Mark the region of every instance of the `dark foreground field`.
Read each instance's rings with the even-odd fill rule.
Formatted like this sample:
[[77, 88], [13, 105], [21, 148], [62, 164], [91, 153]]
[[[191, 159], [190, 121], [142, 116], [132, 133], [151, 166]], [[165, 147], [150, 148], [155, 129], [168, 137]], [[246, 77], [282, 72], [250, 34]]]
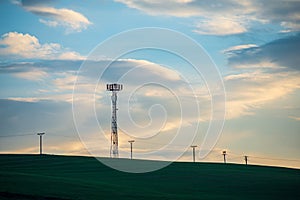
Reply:
[[[120, 172], [109, 168], [100, 163], [95, 158], [85, 157], [53, 156], [47, 155], [42, 156], [34, 155], [0, 155], [0, 199], [17, 199], [21, 200], [34, 199], [47, 199], [51, 200], [66, 199], [119, 199], [123, 200], [128, 199], [256, 199], [300, 199], [300, 170], [292, 169], [269, 167], [251, 166], [227, 164], [191, 163], [174, 163], [167, 167], [158, 171], [144, 174], [132, 174]], [[128, 160], [121, 160], [121, 162], [128, 162]]]

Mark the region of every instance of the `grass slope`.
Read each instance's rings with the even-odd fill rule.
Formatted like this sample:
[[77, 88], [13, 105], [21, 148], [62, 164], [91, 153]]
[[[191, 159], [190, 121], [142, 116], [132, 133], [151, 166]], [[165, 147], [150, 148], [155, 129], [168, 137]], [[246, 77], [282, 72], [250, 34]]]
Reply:
[[[133, 174], [120, 172], [109, 168], [105, 166], [92, 157], [84, 157], [23, 155], [0, 155], [0, 199], [17, 199], [21, 200], [34, 199], [56, 200], [69, 199], [131, 199], [256, 199], [300, 199], [300, 170], [274, 167], [249, 166], [233, 164], [195, 163], [188, 163], [176, 162], [161, 170], [149, 173], [139, 174]], [[129, 162], [124, 160], [120, 162]]]

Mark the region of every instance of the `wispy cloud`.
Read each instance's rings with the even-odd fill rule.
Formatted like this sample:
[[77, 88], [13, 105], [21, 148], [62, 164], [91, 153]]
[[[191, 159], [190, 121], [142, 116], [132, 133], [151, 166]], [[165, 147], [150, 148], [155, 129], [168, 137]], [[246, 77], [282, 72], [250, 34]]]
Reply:
[[29, 80], [40, 81], [44, 79], [46, 78], [44, 77], [48, 77], [48, 76], [47, 72], [44, 71], [40, 69], [34, 69], [30, 71], [18, 72], [13, 75], [16, 76], [16, 77]]
[[227, 119], [235, 118], [247, 115], [253, 115], [257, 109], [259, 109], [266, 105], [271, 103], [275, 100], [286, 97], [294, 92], [295, 90], [300, 89], [300, 72], [271, 72], [258, 70], [258, 71], [247, 72], [231, 75], [225, 76], [225, 83], [227, 90]]
[[228, 63], [233, 69], [233, 73], [224, 77], [225, 83], [227, 90], [228, 104], [228, 118], [234, 118], [245, 115], [254, 114], [256, 109], [261, 107], [283, 97], [287, 97], [300, 88], [300, 66], [300, 62], [297, 50], [300, 43], [300, 39], [299, 35], [292, 36], [274, 41], [260, 46], [252, 45], [233, 46], [223, 52], [228, 55]]
[[230, 54], [232, 51], [235, 52], [239, 50], [249, 49], [250, 48], [255, 47], [259, 47], [255, 44], [242, 44], [244, 45], [239, 45], [230, 47], [222, 51], [222, 52], [226, 54]]
[[261, 1], [257, 0], [255, 3], [257, 7], [256, 16], [265, 20], [268, 22], [280, 24], [283, 28], [284, 31], [292, 32], [299, 31], [300, 29], [300, 17], [299, 13], [300, 7], [300, 1], [298, 0], [269, 0]]
[[131, 8], [134, 8], [145, 12], [151, 15], [166, 15], [179, 17], [208, 16], [211, 14], [215, 16], [215, 13], [219, 13], [220, 16], [228, 14], [231, 12], [235, 13], [244, 9], [244, 13], [248, 13], [252, 11], [253, 7], [247, 1], [229, 0], [200, 1], [190, 0], [175, 0], [177, 1], [169, 0], [164, 1], [134, 0], [116, 0], [116, 1], [124, 4]]
[[289, 116], [289, 118], [297, 121], [300, 121], [300, 117], [294, 116]]
[[78, 53], [64, 48], [58, 43], [49, 43], [41, 44], [38, 39], [38, 38], [32, 35], [15, 32], [10, 32], [2, 35], [0, 41], [0, 56], [10, 57], [15, 58], [25, 58], [29, 59], [33, 58], [40, 59], [63, 59], [78, 60], [85, 58]]
[[251, 1], [245, 0], [205, 0], [201, 1], [191, 0], [179, 0], [175, 1], [169, 0], [165, 1], [133, 0], [116, 0], [116, 1], [124, 4], [131, 8], [137, 9], [150, 15], [161, 15], [187, 18], [191, 17], [193, 21], [196, 21], [195, 25], [196, 27], [195, 32], [200, 34], [219, 35], [240, 34], [248, 31], [249, 27], [255, 22], [262, 23], [272, 23], [277, 24], [282, 27], [285, 32], [299, 31], [300, 27], [300, 18], [299, 16], [300, 2], [296, 0], [266, 0], [262, 1], [256, 0]]
[[242, 68], [254, 68], [255, 66], [264, 67], [272, 66], [275, 67], [284, 67], [296, 70], [300, 70], [300, 58], [299, 56], [300, 34], [276, 40], [266, 44], [259, 46], [253, 46], [248, 48], [240, 49], [235, 49], [228, 51], [227, 49], [227, 53], [230, 52], [228, 60], [229, 65], [233, 67]]
[[43, 1], [45, 2], [22, 0], [24, 1], [14, 1], [14, 3], [19, 5], [23, 7], [27, 11], [42, 17], [39, 21], [44, 24], [48, 26], [53, 27], [61, 26], [65, 28], [66, 28], [66, 33], [76, 32], [80, 32], [85, 29], [87, 29], [88, 26], [92, 24], [84, 15], [80, 13], [70, 9], [63, 8], [57, 9], [59, 8], [50, 7], [46, 4], [50, 2], [48, 1]]
[[249, 4], [244, 1], [239, 1], [233, 0], [225, 1], [221, 0], [213, 1], [205, 1], [183, 0], [173, 1], [169, 0], [165, 1], [152, 1], [144, 0], [140, 1], [132, 0], [116, 0], [119, 2], [126, 4], [128, 7], [140, 10], [148, 14], [153, 15], [161, 15], [178, 17], [189, 18], [189, 17], [196, 18], [192, 21], [196, 21], [195, 26], [196, 28], [193, 30], [195, 33], [211, 35], [221, 35], [238, 34], [243, 33], [247, 31], [243, 18], [236, 13], [242, 13], [245, 15], [251, 12], [253, 8]]
[[227, 18], [223, 17], [218, 17], [216, 18], [203, 20], [196, 23], [196, 29], [193, 31], [196, 33], [210, 35], [225, 35], [240, 34], [248, 31], [241, 21]]

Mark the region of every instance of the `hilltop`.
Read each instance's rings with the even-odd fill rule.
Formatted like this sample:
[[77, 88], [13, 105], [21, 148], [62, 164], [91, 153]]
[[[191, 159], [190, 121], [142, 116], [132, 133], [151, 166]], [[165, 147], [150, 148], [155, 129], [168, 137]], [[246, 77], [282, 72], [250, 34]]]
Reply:
[[[231, 164], [203, 163], [194, 163], [176, 162], [163, 169], [154, 172], [139, 174], [124, 173], [107, 167], [92, 157], [66, 156], [45, 155], [41, 156], [35, 155], [0, 155], [0, 199], [18, 199], [22, 200], [33, 199], [46, 199], [51, 200], [74, 199], [146, 199], [257, 199], [300, 199], [300, 171], [299, 169]], [[125, 158], [119, 162], [128, 162]], [[136, 162], [138, 161], [132, 160], [129, 162]]]

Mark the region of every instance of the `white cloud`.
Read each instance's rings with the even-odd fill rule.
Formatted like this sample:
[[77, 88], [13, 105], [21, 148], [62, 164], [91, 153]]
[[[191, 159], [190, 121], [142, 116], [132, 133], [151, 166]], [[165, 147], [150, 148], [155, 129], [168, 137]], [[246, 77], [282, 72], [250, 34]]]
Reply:
[[64, 48], [58, 43], [49, 43], [41, 44], [38, 39], [34, 36], [29, 34], [25, 34], [16, 32], [8, 32], [10, 33], [3, 34], [0, 40], [0, 56], [6, 56], [16, 58], [26, 58], [49, 59], [53, 59], [78, 60], [85, 58], [78, 53]]
[[[153, 74], [153, 76], [163, 77], [165, 79], [172, 81], [180, 81], [181, 79], [181, 78], [178, 72], [172, 69], [170, 69], [161, 65], [145, 60], [127, 59], [121, 59], [117, 61], [122, 61], [126, 62], [130, 65], [134, 66], [140, 69], [145, 70], [147, 71], [146, 75], [148, 76], [151, 74]], [[141, 76], [143, 75], [141, 74], [140, 74]]]
[[209, 19], [201, 21], [196, 24], [196, 29], [193, 31], [196, 33], [210, 35], [221, 35], [240, 34], [246, 32], [247, 32], [247, 30], [245, 26], [240, 21], [226, 18], [224, 17], [219, 17], [217, 18]]
[[67, 52], [62, 52], [58, 57], [58, 59], [65, 60], [80, 60], [85, 59], [85, 57], [80, 55], [79, 53], [72, 51], [65, 51]]
[[39, 19], [40, 22], [48, 26], [53, 27], [61, 26], [65, 28], [66, 28], [66, 33], [76, 32], [80, 32], [85, 29], [87, 29], [88, 26], [92, 24], [85, 16], [78, 12], [68, 9], [63, 8], [61, 9], [50, 7], [38, 5], [31, 5], [29, 6], [25, 5], [21, 5], [24, 9], [37, 15], [43, 17], [42, 19]]
[[242, 45], [239, 45], [230, 47], [222, 51], [223, 53], [230, 54], [231, 51], [234, 51], [246, 49], [254, 47], [259, 47], [255, 44], [246, 44]]

